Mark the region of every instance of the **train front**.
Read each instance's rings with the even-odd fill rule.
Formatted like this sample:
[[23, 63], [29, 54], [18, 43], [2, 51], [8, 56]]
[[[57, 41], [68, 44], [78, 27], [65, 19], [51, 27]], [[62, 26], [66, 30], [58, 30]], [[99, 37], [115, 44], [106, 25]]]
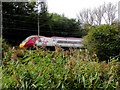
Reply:
[[22, 42], [19, 46], [19, 48], [29, 47], [34, 45], [34, 44], [37, 39], [37, 37], [34, 37], [32, 36], [27, 38], [23, 41]]

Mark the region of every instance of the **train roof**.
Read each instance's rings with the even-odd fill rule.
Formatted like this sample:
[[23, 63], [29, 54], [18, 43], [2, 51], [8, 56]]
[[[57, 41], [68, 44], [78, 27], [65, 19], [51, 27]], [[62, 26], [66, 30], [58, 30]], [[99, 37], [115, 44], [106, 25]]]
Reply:
[[79, 38], [67, 37], [58, 37], [54, 36], [52, 37], [48, 37], [37, 35], [31, 35], [30, 37], [29, 35], [29, 39], [31, 37], [39, 37], [37, 36], [42, 37], [55, 39], [66, 39], [79, 40], [85, 40], [83, 38]]
[[57, 39], [66, 39], [79, 40], [85, 40], [83, 38], [79, 38], [67, 37], [50, 37], [54, 39], [54, 38]]

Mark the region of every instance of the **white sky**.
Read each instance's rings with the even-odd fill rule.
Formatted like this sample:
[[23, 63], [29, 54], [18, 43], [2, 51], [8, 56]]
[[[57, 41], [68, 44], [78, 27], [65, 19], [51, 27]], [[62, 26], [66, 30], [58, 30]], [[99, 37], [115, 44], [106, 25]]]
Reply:
[[109, 2], [118, 4], [118, 3], [120, 0], [45, 0], [47, 1], [48, 9], [49, 13], [56, 13], [62, 15], [63, 13], [65, 17], [72, 18], [77, 18], [77, 15], [79, 12], [80, 11], [83, 9], [91, 8], [91, 9], [95, 7], [97, 7], [105, 3], [104, 2], [107, 4], [108, 2], [109, 4]]

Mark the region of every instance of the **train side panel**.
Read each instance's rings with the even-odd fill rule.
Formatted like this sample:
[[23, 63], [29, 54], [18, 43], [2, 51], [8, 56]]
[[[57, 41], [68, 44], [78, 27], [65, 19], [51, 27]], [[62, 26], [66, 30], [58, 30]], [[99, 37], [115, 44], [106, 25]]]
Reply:
[[53, 39], [51, 38], [46, 37], [42, 37], [38, 39], [35, 44], [38, 46], [43, 46], [41, 45], [49, 46], [53, 46]]
[[82, 44], [81, 43], [83, 39], [79, 39], [71, 38], [73, 39], [65, 38], [55, 38], [55, 42], [54, 40], [55, 43], [53, 43], [57, 46], [66, 47], [82, 47], [84, 45]]

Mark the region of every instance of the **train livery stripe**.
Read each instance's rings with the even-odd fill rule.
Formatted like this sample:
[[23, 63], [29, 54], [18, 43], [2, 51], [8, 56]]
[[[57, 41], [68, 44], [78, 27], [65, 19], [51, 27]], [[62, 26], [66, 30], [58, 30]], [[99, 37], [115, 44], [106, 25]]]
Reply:
[[31, 37], [25, 42], [27, 43], [32, 37]]
[[70, 38], [58, 37], [50, 37], [53, 39], [63, 39], [74, 40], [83, 40], [85, 39], [79, 38]]

